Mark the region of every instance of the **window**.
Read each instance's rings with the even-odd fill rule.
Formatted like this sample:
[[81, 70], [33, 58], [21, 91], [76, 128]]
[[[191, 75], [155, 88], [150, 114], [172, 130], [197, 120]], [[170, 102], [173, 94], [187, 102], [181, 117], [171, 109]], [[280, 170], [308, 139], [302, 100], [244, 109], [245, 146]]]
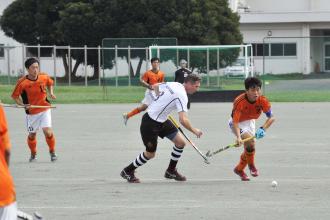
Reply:
[[256, 52], [257, 56], [269, 56], [269, 44], [256, 44]]
[[258, 43], [253, 43], [252, 46], [254, 54], [252, 55], [261, 57], [264, 56], [272, 56], [276, 57], [281, 56], [297, 56], [297, 47], [296, 43], [264, 43], [266, 44]]
[[253, 51], [253, 55], [256, 56], [264, 56], [265, 53], [265, 56], [269, 56], [269, 44], [255, 43], [256, 44], [252, 44]]
[[[41, 47], [40, 50], [40, 57], [52, 57], [53, 52], [53, 48], [49, 47], [50, 48], [46, 47]], [[38, 57], [38, 47], [27, 47], [26, 50], [26, 57]]]
[[284, 56], [295, 56], [297, 55], [296, 44], [297, 43], [287, 43], [285, 44], [284, 45]]
[[4, 46], [3, 48], [4, 44], [0, 44], [0, 58], [4, 58]]
[[283, 44], [279, 43], [272, 43], [271, 46], [271, 56], [283, 56], [284, 52], [283, 54]]

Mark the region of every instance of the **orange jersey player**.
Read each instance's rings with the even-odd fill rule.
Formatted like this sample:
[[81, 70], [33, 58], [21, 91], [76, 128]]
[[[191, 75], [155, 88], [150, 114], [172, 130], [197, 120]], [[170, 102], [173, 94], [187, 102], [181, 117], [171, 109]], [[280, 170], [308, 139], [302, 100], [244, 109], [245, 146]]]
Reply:
[[159, 58], [156, 57], [151, 59], [151, 61], [152, 69], [145, 72], [140, 80], [142, 86], [147, 88], [144, 99], [142, 101], [142, 105], [132, 110], [131, 112], [123, 114], [124, 124], [126, 125], [129, 118], [143, 111], [145, 111], [150, 104], [153, 100], [152, 95], [150, 94], [153, 89], [153, 85], [164, 82], [164, 78], [165, 74], [161, 71], [159, 70], [159, 66], [160, 62]]
[[0, 219], [13, 220], [17, 220], [17, 212], [16, 197], [13, 180], [8, 167], [9, 167], [10, 147], [10, 143], [7, 124], [3, 108], [4, 107], [0, 106]]
[[27, 142], [31, 152], [30, 162], [36, 161], [37, 157], [37, 147], [36, 132], [41, 128], [45, 136], [49, 149], [51, 160], [53, 162], [57, 160], [57, 156], [55, 153], [55, 138], [51, 126], [51, 110], [48, 108], [32, 108], [33, 105], [50, 106], [50, 103], [47, 98], [47, 88], [51, 98], [54, 99], [56, 98], [53, 91], [53, 81], [46, 73], [40, 72], [39, 67], [39, 61], [34, 58], [30, 58], [25, 61], [25, 67], [27, 68], [28, 74], [19, 79], [13, 92], [12, 97], [18, 105], [24, 105], [26, 110], [27, 118], [26, 116], [28, 135]]
[[[250, 77], [245, 80], [245, 86], [246, 92], [240, 95], [234, 100], [231, 118], [229, 121], [229, 125], [232, 132], [236, 136], [238, 145], [242, 145], [242, 139], [246, 139], [253, 136], [257, 139], [264, 137], [266, 131], [271, 125], [275, 120], [273, 116], [270, 103], [265, 96], [261, 96], [261, 86], [262, 84], [260, 80], [254, 77]], [[251, 176], [258, 177], [258, 171], [256, 168], [254, 160], [255, 152], [255, 140], [253, 139], [244, 143], [244, 151], [241, 155], [240, 160], [237, 166], [235, 167], [234, 172], [239, 175], [242, 181], [246, 181], [250, 180], [246, 173], [243, 171], [248, 164]], [[267, 119], [263, 125], [259, 129], [255, 130], [255, 120], [259, 118], [262, 112], [266, 115]]]

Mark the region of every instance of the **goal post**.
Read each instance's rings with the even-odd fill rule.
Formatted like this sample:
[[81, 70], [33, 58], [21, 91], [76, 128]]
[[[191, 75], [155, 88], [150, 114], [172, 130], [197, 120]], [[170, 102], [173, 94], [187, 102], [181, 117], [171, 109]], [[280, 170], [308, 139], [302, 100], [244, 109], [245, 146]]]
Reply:
[[192, 46], [188, 45], [180, 46], [158, 46], [154, 45], [149, 47], [149, 58], [158, 57], [161, 61], [161, 69], [167, 73], [173, 73], [174, 75], [175, 70], [179, 68], [179, 63], [181, 59], [185, 59], [187, 62], [187, 68], [191, 70], [192, 72], [200, 74], [203, 78], [206, 77], [206, 86], [220, 86], [220, 77], [233, 78], [245, 78], [253, 75], [253, 55], [251, 43], [246, 45], [196, 45]]

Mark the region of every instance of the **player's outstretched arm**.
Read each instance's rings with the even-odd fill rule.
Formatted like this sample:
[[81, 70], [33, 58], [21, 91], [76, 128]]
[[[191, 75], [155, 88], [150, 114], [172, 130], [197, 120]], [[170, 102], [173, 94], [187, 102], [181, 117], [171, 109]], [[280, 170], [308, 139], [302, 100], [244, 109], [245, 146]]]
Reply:
[[179, 112], [179, 120], [182, 125], [188, 130], [193, 133], [199, 138], [203, 134], [201, 130], [193, 127], [192, 126], [190, 122], [186, 113], [187, 112], [181, 111], [183, 112]]
[[54, 86], [50, 85], [52, 86], [48, 86], [48, 90], [51, 98], [54, 99], [56, 99], [56, 97], [54, 93]]
[[274, 116], [272, 116], [268, 118], [267, 119], [262, 127], [265, 129], [263, 130], [266, 130], [272, 125], [275, 120]]
[[236, 138], [237, 147], [241, 146], [243, 144], [242, 139], [240, 132], [240, 130], [239, 126], [237, 122], [233, 122], [233, 128]]
[[266, 131], [272, 124], [275, 120], [276, 119], [272, 116], [271, 116], [269, 117], [268, 117], [264, 124], [259, 128], [257, 130], [255, 135], [257, 139], [263, 138], [265, 136], [266, 132]]

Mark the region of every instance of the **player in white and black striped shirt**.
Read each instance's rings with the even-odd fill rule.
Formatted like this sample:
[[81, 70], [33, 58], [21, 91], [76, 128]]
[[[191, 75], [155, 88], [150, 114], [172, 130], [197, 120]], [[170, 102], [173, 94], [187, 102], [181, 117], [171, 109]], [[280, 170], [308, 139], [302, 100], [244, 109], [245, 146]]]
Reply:
[[135, 169], [145, 164], [150, 159], [154, 158], [157, 147], [158, 136], [162, 138], [166, 137], [171, 140], [174, 144], [170, 162], [165, 174], [165, 178], [172, 179], [179, 181], [185, 181], [186, 177], [177, 172], [176, 165], [183, 152], [183, 149], [185, 145], [185, 141], [181, 133], [179, 133], [176, 127], [167, 119], [170, 113], [175, 110], [178, 112], [180, 122], [185, 128], [193, 133], [198, 137], [202, 136], [202, 131], [192, 126], [187, 115], [187, 101], [188, 103], [187, 93], [192, 94], [196, 92], [200, 86], [200, 82], [201, 80], [199, 76], [195, 74], [191, 74], [185, 78], [184, 85], [177, 82], [170, 82], [153, 85], [153, 90], [152, 95], [154, 100], [148, 107], [147, 112], [143, 116], [140, 128], [141, 136], [145, 146], [146, 150], [137, 156], [135, 160], [121, 171], [121, 176], [129, 182], [134, 183], [140, 183], [139, 179], [134, 175]]

